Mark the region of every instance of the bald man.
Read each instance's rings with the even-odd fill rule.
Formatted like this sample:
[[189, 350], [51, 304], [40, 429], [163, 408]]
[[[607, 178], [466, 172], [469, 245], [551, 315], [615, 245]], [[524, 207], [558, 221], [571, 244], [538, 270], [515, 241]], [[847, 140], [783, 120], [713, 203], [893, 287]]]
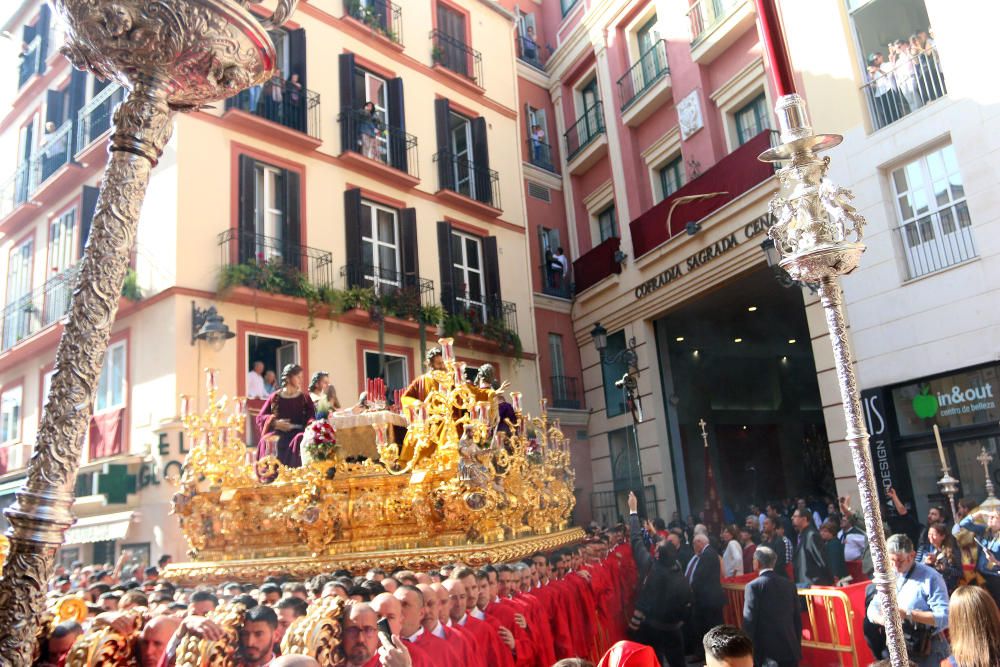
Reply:
[[143, 628], [139, 637], [139, 652], [140, 664], [144, 667], [157, 667], [172, 637], [181, 624], [181, 619], [174, 616], [158, 616], [151, 619]]
[[449, 590], [441, 583], [433, 583], [431, 588], [438, 601], [438, 618], [440, 627], [446, 641], [456, 647], [462, 658], [462, 664], [471, 667], [486, 667], [476, 639], [469, 631], [459, 626], [451, 627], [450, 622], [450, 612], [451, 602]]
[[489, 667], [514, 667], [514, 662], [510, 649], [501, 641], [498, 633], [499, 623], [495, 626], [490, 623], [475, 616], [473, 612], [481, 614], [476, 606], [479, 588], [475, 573], [469, 568], [463, 567], [453, 571], [450, 579], [446, 580], [443, 585], [449, 592], [451, 604], [449, 608], [450, 626], [460, 628], [469, 632], [475, 639], [481, 655]]
[[[446, 667], [462, 667], [461, 658], [445, 640], [427, 630], [428, 625], [434, 628], [438, 625], [437, 616], [437, 598], [427, 585], [402, 585], [395, 591], [394, 596], [401, 604], [401, 637], [407, 645], [419, 647], [428, 655], [433, 657], [435, 666]], [[422, 590], [417, 586], [425, 586], [427, 594]]]
[[[404, 621], [403, 605], [393, 594], [383, 593], [376, 596], [371, 602], [371, 606], [378, 616], [387, 620], [393, 635], [401, 639], [409, 652], [413, 667], [435, 667], [436, 664], [421, 647], [415, 645], [412, 641], [408, 641], [408, 637], [423, 631], [420, 625], [419, 608], [423, 608], [421, 599], [415, 622], [412, 606], [407, 606], [407, 614]], [[411, 631], [410, 636], [402, 633], [407, 630]], [[370, 663], [365, 667], [373, 667], [376, 663]]]
[[[425, 612], [422, 624], [424, 632], [420, 639], [426, 643], [434, 644], [433, 639], [439, 640], [443, 645], [442, 647], [454, 665], [461, 667], [472, 667], [476, 664], [474, 656], [474, 652], [470, 652], [463, 639], [456, 633], [450, 630], [440, 621], [441, 599], [434, 587], [439, 587], [444, 595], [445, 605], [448, 606], [447, 592], [438, 584], [418, 584], [417, 587], [424, 599]], [[438, 654], [428, 645], [428, 651], [433, 655]]]
[[377, 630], [378, 615], [369, 604], [361, 603], [356, 603], [348, 606], [347, 613], [345, 617], [342, 638], [342, 645], [348, 667], [361, 667], [374, 666], [378, 664], [378, 658], [377, 653], [380, 643]]

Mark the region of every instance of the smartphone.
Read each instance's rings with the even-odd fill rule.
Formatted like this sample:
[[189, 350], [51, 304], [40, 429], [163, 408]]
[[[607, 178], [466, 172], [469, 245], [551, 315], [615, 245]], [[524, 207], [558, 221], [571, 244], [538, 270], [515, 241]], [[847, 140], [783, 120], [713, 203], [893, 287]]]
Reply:
[[388, 648], [393, 648], [392, 638], [391, 640], [392, 632], [388, 619], [384, 618], [380, 618], [377, 623], [378, 631], [380, 639], [383, 645]]

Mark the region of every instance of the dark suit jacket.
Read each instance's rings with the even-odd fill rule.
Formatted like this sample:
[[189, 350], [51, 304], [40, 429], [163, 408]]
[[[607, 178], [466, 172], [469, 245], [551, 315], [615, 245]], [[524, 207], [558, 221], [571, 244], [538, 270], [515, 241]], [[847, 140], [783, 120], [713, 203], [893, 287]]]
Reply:
[[726, 598], [721, 583], [721, 570], [719, 554], [710, 546], [706, 546], [700, 556], [692, 576], [691, 585], [694, 595], [695, 608], [710, 608], [721, 607], [726, 604]]
[[835, 582], [827, 562], [821, 537], [816, 529], [810, 524], [799, 536], [793, 555], [795, 578], [796, 584], [817, 585], [831, 585]]
[[779, 576], [772, 570], [761, 575], [746, 586], [743, 614], [743, 628], [753, 641], [754, 651], [754, 663], [760, 666], [767, 658], [780, 663], [801, 661], [802, 620], [796, 585], [786, 578]]

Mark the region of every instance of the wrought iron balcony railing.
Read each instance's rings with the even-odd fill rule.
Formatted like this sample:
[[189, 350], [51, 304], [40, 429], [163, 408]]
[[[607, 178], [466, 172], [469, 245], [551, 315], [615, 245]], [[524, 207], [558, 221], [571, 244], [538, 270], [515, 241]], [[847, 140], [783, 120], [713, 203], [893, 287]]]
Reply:
[[900, 238], [907, 267], [907, 276], [911, 280], [969, 260], [977, 256], [968, 207], [964, 200], [926, 215], [896, 228]]
[[242, 285], [263, 291], [292, 296], [304, 296], [309, 287], [333, 287], [332, 253], [288, 242], [283, 239], [232, 229], [220, 233], [218, 242], [221, 258], [220, 288]]
[[362, 111], [342, 111], [338, 119], [342, 126], [342, 151], [356, 152], [415, 177], [419, 177], [419, 166], [417, 150], [417, 138], [401, 129], [384, 124], [379, 118], [374, 118], [366, 112]]
[[602, 102], [596, 102], [586, 110], [583, 114], [564, 134], [567, 151], [567, 161], [571, 160], [575, 155], [605, 132], [605, 127], [602, 106]]
[[432, 59], [434, 63], [470, 79], [477, 85], [483, 86], [482, 61], [480, 52], [470, 47], [463, 42], [435, 28], [431, 31], [432, 47]]
[[897, 60], [895, 64], [878, 69], [869, 68], [869, 82], [862, 86], [868, 104], [874, 130], [879, 130], [916, 111], [925, 105], [947, 94], [947, 87], [936, 48], [926, 52]]
[[519, 35], [516, 37], [517, 53], [519, 59], [539, 69], [544, 70], [548, 56], [544, 51], [544, 47], [531, 38], [526, 36]]
[[401, 46], [403, 45], [402, 36], [403, 26], [401, 16], [401, 8], [388, 0], [345, 0], [345, 14], [363, 23], [373, 30], [383, 35], [393, 42]]
[[2, 326], [2, 335], [0, 335], [0, 351], [5, 351], [41, 330], [59, 321], [68, 313], [74, 280], [78, 271], [78, 267], [72, 267], [46, 281], [41, 287], [28, 294], [11, 300], [3, 310], [0, 319]]
[[550, 376], [550, 396], [553, 408], [574, 409], [580, 409], [581, 403], [579, 398], [578, 383], [577, 378], [564, 376]]
[[528, 162], [534, 166], [556, 173], [558, 173], [553, 161], [552, 147], [548, 144], [537, 139], [529, 138], [527, 141], [527, 150]]
[[113, 112], [116, 107], [124, 98], [124, 90], [118, 83], [110, 83], [96, 95], [78, 113], [76, 150], [79, 152], [110, 130]]
[[641, 55], [639, 59], [617, 82], [622, 110], [627, 109], [645, 91], [664, 77], [669, 74], [667, 62], [665, 40], [661, 39]]
[[18, 88], [22, 87], [33, 75], [40, 74], [44, 71], [44, 63], [45, 55], [42, 51], [42, 40], [40, 35], [34, 38], [28, 45], [26, 50], [21, 54], [19, 67], [18, 80]]
[[406, 318], [416, 319], [423, 308], [435, 305], [434, 284], [432, 280], [421, 278], [417, 275], [404, 273], [364, 264], [350, 264], [341, 267], [340, 273], [345, 291], [357, 288], [371, 289], [385, 315]]
[[33, 183], [39, 185], [49, 178], [56, 170], [72, 161], [73, 153], [73, 124], [72, 120], [68, 120], [54, 132], [45, 136], [38, 153], [32, 161], [33, 175], [31, 179]]
[[320, 100], [319, 94], [280, 78], [276, 77], [261, 86], [255, 86], [227, 99], [225, 103], [225, 109], [239, 109], [276, 123], [319, 140]]
[[449, 152], [443, 151], [436, 154], [433, 159], [435, 163], [443, 163], [448, 177], [447, 181], [440, 184], [440, 188], [450, 190], [466, 196], [497, 209], [501, 208], [498, 173], [491, 169], [479, 166], [462, 157], [458, 157]]
[[691, 23], [692, 39], [692, 45], [698, 43], [714, 28], [721, 23], [748, 0], [696, 0], [687, 12]]
[[31, 181], [33, 173], [31, 167], [33, 163], [29, 160], [21, 162], [13, 174], [0, 188], [0, 218], [4, 217], [11, 213], [14, 209], [27, 201], [34, 188]]

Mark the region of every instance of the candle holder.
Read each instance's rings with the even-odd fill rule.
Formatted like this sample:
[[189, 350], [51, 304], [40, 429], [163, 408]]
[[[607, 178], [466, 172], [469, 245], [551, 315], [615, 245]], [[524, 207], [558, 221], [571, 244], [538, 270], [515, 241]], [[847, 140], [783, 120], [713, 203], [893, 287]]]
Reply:
[[953, 519], [953, 522], [957, 516], [957, 510], [955, 502], [955, 497], [959, 489], [959, 480], [951, 476], [948, 467], [943, 467], [942, 472], [942, 478], [936, 482], [940, 491], [948, 497]]
[[454, 352], [454, 339], [449, 337], [445, 338], [440, 338], [438, 342], [442, 352], [443, 361], [447, 364], [455, 361]]
[[520, 414], [522, 410], [522, 393], [517, 391], [513, 391], [509, 394], [511, 401], [511, 405], [515, 413]]

